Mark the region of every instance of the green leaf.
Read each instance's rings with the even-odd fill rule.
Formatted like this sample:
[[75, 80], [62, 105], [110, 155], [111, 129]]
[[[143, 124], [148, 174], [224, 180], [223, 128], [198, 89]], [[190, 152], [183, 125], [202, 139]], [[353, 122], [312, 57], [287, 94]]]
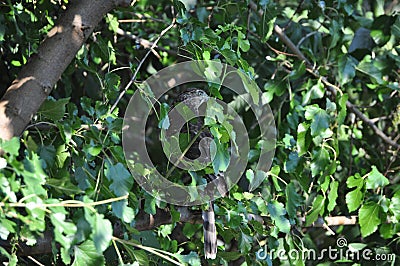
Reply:
[[364, 237], [370, 235], [376, 231], [378, 227], [381, 223], [381, 215], [383, 211], [381, 206], [374, 202], [368, 202], [361, 207], [359, 211], [359, 221], [361, 229], [361, 235]]
[[185, 265], [201, 266], [201, 261], [198, 254], [192, 251], [189, 254], [185, 255], [179, 254], [175, 254], [175, 256], [181, 263], [185, 263]]
[[306, 226], [310, 226], [313, 222], [317, 220], [318, 216], [321, 215], [324, 209], [325, 199], [322, 195], [318, 195], [315, 199], [310, 213], [306, 216]]
[[358, 209], [362, 202], [364, 196], [360, 188], [356, 188], [356, 189], [348, 193], [347, 194], [345, 199], [346, 201], [347, 206], [349, 210], [349, 212], [351, 212], [357, 209]]
[[290, 224], [289, 220], [285, 217], [286, 211], [282, 203], [279, 202], [275, 200], [268, 204], [268, 210], [271, 216], [271, 218], [280, 231], [284, 233], [289, 233], [290, 231]]
[[250, 93], [252, 99], [254, 104], [257, 105], [259, 104], [260, 96], [260, 92], [258, 87], [252, 83], [247, 74], [242, 72], [243, 71], [237, 71], [237, 73], [241, 78], [243, 84], [247, 92]]
[[300, 159], [297, 153], [298, 152], [290, 152], [289, 155], [288, 159], [285, 162], [284, 168], [285, 172], [290, 173], [296, 172], [295, 171]]
[[112, 228], [111, 222], [107, 219], [105, 219], [103, 214], [97, 214], [97, 213], [93, 216], [93, 220], [90, 222], [93, 230], [92, 234], [92, 238], [94, 242], [96, 249], [98, 253], [101, 253], [106, 250], [106, 249], [109, 245], [111, 240], [113, 231]]
[[347, 83], [352, 81], [356, 73], [356, 69], [357, 61], [356, 59], [348, 55], [341, 55], [338, 60], [339, 80], [340, 84], [343, 85]]
[[332, 181], [330, 184], [330, 191], [328, 195], [328, 199], [329, 203], [328, 204], [327, 209], [330, 213], [333, 210], [336, 205], [336, 200], [338, 196], [338, 191], [339, 183], [336, 181]]
[[394, 226], [394, 225], [389, 223], [387, 224], [382, 224], [379, 228], [380, 235], [385, 239], [388, 239], [393, 237], [395, 233]]
[[[66, 221], [66, 215], [67, 213], [64, 207], [50, 207], [51, 211], [50, 218], [52, 224], [54, 228], [54, 240], [61, 244], [62, 247], [61, 254], [62, 259], [65, 264], [70, 264], [70, 257], [69, 252], [72, 244], [71, 240], [74, 236], [77, 230], [76, 224]], [[59, 203], [55, 200], [49, 200], [48, 204], [49, 203]]]
[[55, 147], [52, 145], [48, 145], [46, 146], [40, 146], [38, 150], [38, 154], [39, 153], [41, 159], [44, 160], [45, 164], [44, 168], [50, 168], [54, 165], [55, 161], [56, 151]]
[[251, 200], [257, 205], [258, 210], [260, 211], [260, 215], [262, 216], [266, 216], [268, 214], [268, 210], [267, 205], [264, 199], [260, 197], [255, 197]]
[[389, 209], [393, 214], [396, 222], [399, 223], [400, 219], [400, 190], [398, 190], [393, 196], [391, 199], [390, 206], [389, 204]]
[[[315, 99], [319, 99], [323, 97], [325, 93], [325, 89], [323, 83], [322, 84], [321, 80], [318, 80], [317, 84], [314, 84], [310, 89], [306, 90], [308, 91], [304, 94], [302, 104], [305, 105], [309, 103], [311, 99], [312, 100]], [[307, 84], [307, 85], [311, 85], [311, 81], [310, 79], [309, 81]], [[309, 82], [310, 84], [308, 84]]]
[[129, 172], [124, 166], [122, 163], [118, 163], [115, 165], [110, 164], [112, 163], [107, 162], [106, 165], [104, 172], [108, 180], [113, 183], [110, 186], [110, 190], [114, 192], [116, 196], [123, 196], [129, 194], [132, 188], [133, 182], [133, 178]]
[[111, 203], [113, 213], [119, 218], [123, 220], [124, 222], [129, 223], [134, 219], [135, 215], [134, 210], [130, 207], [128, 207], [128, 201], [126, 200], [119, 200], [121, 201], [112, 202], [112, 205]]
[[313, 177], [324, 172], [326, 168], [329, 164], [330, 162], [330, 158], [329, 153], [326, 148], [321, 147], [318, 151], [313, 154], [313, 160], [311, 164], [311, 169], [312, 175]]
[[220, 51], [221, 53], [230, 65], [235, 65], [235, 63], [236, 63], [238, 59], [237, 55], [233, 50], [229, 49], [224, 49]]
[[347, 179], [346, 183], [348, 188], [354, 188], [352, 187], [362, 188], [364, 185], [364, 180], [358, 173], [353, 176], [351, 176]]
[[145, 251], [141, 250], [134, 250], [133, 249], [132, 254], [135, 259], [139, 264], [144, 266], [149, 265], [149, 259]]
[[8, 240], [7, 239], [10, 233], [15, 233], [16, 231], [15, 232], [16, 223], [12, 221], [5, 218], [0, 217], [0, 238], [4, 240]]
[[63, 118], [66, 111], [66, 106], [69, 102], [70, 98], [63, 98], [56, 100], [46, 99], [39, 109], [38, 113], [44, 116], [50, 120], [55, 122], [60, 120]]
[[[227, 150], [226, 144], [220, 142], [216, 140], [213, 142], [217, 145], [211, 145], [210, 152], [211, 150], [211, 154], [215, 154], [215, 156], [212, 163], [213, 167], [215, 173], [218, 173], [220, 171], [225, 171], [229, 165], [230, 158], [228, 148]], [[216, 151], [214, 150], [216, 147]]]
[[118, 18], [113, 15], [109, 13], [108, 12], [106, 19], [106, 20], [109, 25], [109, 29], [115, 33], [117, 32], [119, 25]]
[[218, 251], [218, 257], [219, 257], [229, 262], [230, 261], [234, 261], [238, 259], [243, 256], [243, 254], [239, 252], [230, 252]]
[[17, 156], [20, 146], [20, 140], [18, 137], [14, 137], [9, 140], [4, 140], [0, 138], [0, 150], [2, 150], [5, 152], [11, 154], [9, 155]]
[[144, 209], [146, 213], [154, 215], [155, 213], [156, 215], [156, 199], [150, 195], [146, 193], [145, 196], [145, 202]]
[[239, 237], [239, 247], [242, 253], [248, 253], [251, 249], [251, 247], [253, 240], [251, 236], [247, 235], [241, 231]]
[[285, 190], [287, 202], [286, 200], [286, 209], [288, 214], [290, 218], [294, 218], [297, 217], [297, 208], [301, 206], [303, 202], [303, 197], [297, 193], [295, 185], [293, 181], [287, 185]]
[[297, 151], [299, 156], [301, 156], [307, 152], [310, 144], [311, 143], [311, 139], [310, 134], [308, 130], [310, 126], [308, 123], [304, 122], [298, 125], [297, 132], [297, 142], [296, 140], [297, 147]]
[[366, 57], [357, 67], [357, 70], [363, 73], [364, 74], [369, 76], [369, 77], [373, 79], [371, 80], [376, 82], [379, 84], [383, 84], [384, 82], [382, 76], [383, 75], [382, 70], [378, 69], [374, 64], [374, 61], [371, 61], [370, 57]]
[[338, 125], [342, 125], [343, 124], [347, 114], [347, 108], [346, 104], [348, 99], [348, 94], [339, 95], [339, 93], [337, 96], [339, 108], [339, 112], [337, 116], [337, 121]]
[[158, 127], [162, 129], [168, 129], [170, 125], [170, 123], [168, 115], [169, 107], [166, 103], [162, 103], [160, 109], [160, 115], [159, 120]]
[[72, 266], [76, 266], [97, 265], [105, 265], [105, 260], [104, 256], [100, 253], [98, 253], [92, 240], [86, 240], [86, 241], [79, 245], [74, 246], [73, 250], [74, 252], [74, 260], [72, 264]]
[[382, 188], [389, 184], [389, 180], [379, 172], [379, 170], [375, 167], [377, 166], [372, 166], [372, 171], [369, 173], [367, 178], [366, 179], [366, 187], [367, 189], [371, 189]]
[[25, 185], [24, 188], [21, 189], [24, 195], [26, 196], [30, 195], [45, 196], [47, 195], [47, 191], [43, 187], [46, 181], [46, 175], [42, 168], [42, 164], [37, 155], [33, 152], [31, 158], [25, 158], [24, 163], [25, 169], [22, 174]]
[[237, 32], [238, 34], [238, 45], [240, 49], [244, 52], [247, 52], [250, 48], [250, 43], [248, 39], [247, 40], [245, 34], [238, 30]]
[[307, 120], [311, 120], [311, 134], [312, 136], [316, 136], [320, 135], [325, 132], [325, 130], [329, 128], [330, 117], [326, 112], [326, 111], [320, 108], [316, 105], [312, 105], [310, 106], [306, 106], [305, 108], [306, 112], [305, 113], [305, 117]]

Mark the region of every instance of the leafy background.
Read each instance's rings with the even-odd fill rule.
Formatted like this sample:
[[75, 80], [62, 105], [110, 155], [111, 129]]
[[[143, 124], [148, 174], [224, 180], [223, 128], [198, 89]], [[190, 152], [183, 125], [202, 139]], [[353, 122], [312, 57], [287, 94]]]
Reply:
[[[365, 261], [348, 258], [347, 263], [364, 264], [395, 264], [399, 261], [400, 179], [399, 146], [389, 145], [370, 125], [374, 125], [398, 143], [400, 118], [399, 82], [400, 22], [398, 1], [364, 1], [360, 0], [320, 1], [273, 1], [263, 0], [255, 3], [243, 1], [158, 1], [138, 1], [133, 7], [115, 10], [106, 16], [62, 76], [51, 94], [20, 138], [0, 142], [0, 148], [6, 152], [0, 160], [0, 185], [1, 210], [0, 214], [1, 260], [20, 265], [33, 262], [21, 252], [21, 242], [25, 243], [27, 252], [49, 231], [53, 232], [48, 251], [32, 256], [44, 264], [103, 265], [203, 264], [201, 224], [181, 221], [179, 208], [158, 201], [143, 191], [133, 179], [127, 168], [121, 145], [122, 119], [127, 103], [138, 86], [130, 86], [118, 102], [117, 97], [133, 77], [137, 85], [158, 70], [178, 62], [193, 59], [219, 60], [237, 68], [257, 82], [273, 111], [278, 133], [277, 145], [272, 167], [261, 186], [252, 192], [247, 192], [246, 183], [254, 178], [254, 168], [260, 153], [259, 132], [252, 115], [230, 92], [211, 87], [210, 94], [231, 103], [243, 117], [250, 131], [251, 150], [246, 174], [225, 198], [216, 201], [217, 229], [221, 241], [215, 265], [326, 264], [333, 263], [327, 258], [308, 262], [302, 258], [282, 260], [273, 255], [262, 260], [255, 258], [259, 248], [292, 250], [321, 249], [335, 246], [337, 237], [345, 237], [352, 250], [370, 249], [376, 254], [396, 254], [395, 261]], [[64, 1], [0, 1], [0, 81], [0, 94], [4, 92], [64, 11], [74, 4]], [[171, 223], [144, 229], [138, 226], [144, 214], [155, 214], [163, 210], [172, 217]], [[157, 141], [159, 119], [164, 118], [172, 100], [166, 96], [159, 115], [148, 122], [148, 138]], [[319, 217], [359, 216], [355, 225], [334, 224], [329, 229], [322, 227]], [[277, 24], [308, 61], [303, 61], [280, 37], [275, 28]], [[160, 168], [168, 167], [155, 148], [154, 159]], [[368, 120], [364, 122], [353, 108], [357, 108]], [[137, 169], [146, 174], [153, 169]], [[174, 176], [179, 181], [183, 172]], [[155, 41], [158, 46], [149, 49]]]

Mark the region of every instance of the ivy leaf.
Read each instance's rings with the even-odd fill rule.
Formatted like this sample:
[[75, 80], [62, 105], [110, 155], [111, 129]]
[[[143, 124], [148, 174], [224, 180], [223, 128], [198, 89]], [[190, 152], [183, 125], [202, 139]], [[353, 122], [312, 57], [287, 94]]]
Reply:
[[95, 265], [105, 265], [105, 261], [104, 256], [100, 253], [98, 253], [92, 240], [86, 240], [86, 241], [79, 245], [74, 246], [74, 260], [72, 266], [76, 266]]
[[8, 240], [7, 239], [10, 233], [15, 233], [16, 231], [15, 232], [16, 223], [10, 220], [6, 219], [2, 217], [0, 217], [0, 238], [4, 240]]
[[150, 195], [146, 193], [145, 196], [145, 202], [144, 209], [146, 213], [151, 214], [156, 214], [156, 199]]
[[313, 156], [313, 160], [311, 164], [311, 169], [312, 175], [313, 177], [324, 172], [325, 169], [328, 164], [329, 164], [330, 160], [329, 152], [324, 148], [320, 148]]
[[61, 99], [56, 100], [50, 99], [46, 99], [44, 103], [41, 106], [38, 112], [40, 114], [44, 116], [50, 120], [55, 122], [61, 120], [64, 116], [66, 110], [66, 106], [71, 98], [63, 98]]
[[215, 156], [212, 163], [213, 167], [215, 173], [218, 173], [220, 171], [225, 171], [227, 168], [229, 164], [230, 158], [228, 149], [224, 146], [227, 144], [220, 143], [217, 139], [213, 142], [217, 145], [211, 145], [211, 146], [210, 150], [211, 154], [215, 154]]
[[357, 60], [351, 56], [347, 55], [341, 55], [339, 58], [338, 62], [339, 72], [339, 81], [341, 85], [343, 85], [351, 81], [354, 77], [356, 73], [356, 70]]
[[[149, 266], [149, 259], [145, 251], [141, 250], [135, 250], [133, 247], [126, 244], [123, 244], [124, 247], [128, 252], [131, 256], [133, 258], [134, 258], [136, 263], [138, 263], [137, 265]], [[133, 264], [132, 266], [134, 266]]]
[[330, 118], [326, 111], [320, 108], [316, 105], [312, 105], [310, 106], [306, 106], [305, 109], [306, 110], [305, 114], [305, 118], [312, 121], [311, 124], [311, 134], [312, 136], [316, 136], [321, 135], [327, 128], [328, 130]]
[[369, 173], [367, 178], [366, 179], [366, 188], [369, 189], [375, 189], [379, 187], [382, 188], [389, 184], [389, 180], [383, 175], [382, 175], [376, 167], [377, 166], [372, 166], [372, 171]]
[[108, 247], [111, 240], [113, 231], [112, 228], [111, 222], [107, 219], [105, 219], [103, 214], [99, 214], [97, 213], [91, 217], [93, 217], [93, 219], [89, 222], [92, 226], [92, 238], [94, 242], [96, 249], [98, 253], [101, 253]]
[[22, 190], [24, 195], [26, 196], [34, 194], [40, 196], [46, 196], [47, 192], [42, 185], [44, 185], [46, 180], [46, 175], [43, 170], [41, 161], [36, 153], [32, 153], [31, 158], [25, 158], [24, 163], [25, 169], [22, 175], [26, 186]]
[[268, 204], [268, 210], [271, 216], [271, 218], [279, 229], [279, 231], [286, 233], [289, 233], [290, 229], [290, 225], [289, 220], [285, 217], [286, 211], [282, 203], [279, 202], [275, 200]]
[[311, 139], [310, 134], [308, 130], [310, 126], [308, 123], [304, 122], [302, 123], [300, 123], [297, 128], [297, 143], [296, 141], [297, 147], [297, 151], [299, 156], [301, 156], [306, 153], [311, 142]]
[[289, 157], [285, 162], [284, 168], [285, 172], [290, 173], [296, 172], [295, 171], [297, 166], [299, 162], [300, 158], [297, 153], [298, 152], [290, 152], [289, 155]]
[[239, 238], [239, 247], [242, 253], [248, 253], [251, 249], [251, 244], [253, 241], [252, 237], [248, 235], [244, 234], [246, 233], [241, 232]]
[[238, 259], [243, 256], [243, 254], [239, 252], [228, 252], [218, 251], [218, 257], [222, 258], [227, 261], [229, 262], [230, 261], [234, 261]]
[[53, 166], [55, 161], [56, 151], [55, 147], [53, 145], [49, 145], [45, 146], [41, 145], [38, 150], [40, 157], [45, 163], [44, 169], [45, 168], [50, 168]]
[[373, 61], [371, 61], [370, 57], [366, 57], [357, 67], [357, 70], [372, 78], [372, 80], [374, 80], [379, 84], [383, 84], [384, 82], [382, 78], [383, 73], [382, 72], [382, 71], [375, 66]]
[[111, 186], [110, 184], [110, 189], [114, 192], [116, 196], [123, 196], [128, 194], [132, 187], [133, 183], [133, 179], [130, 174], [128, 170], [124, 167], [122, 163], [118, 163], [115, 165], [110, 164], [112, 163], [107, 162], [106, 165], [104, 172], [108, 180], [112, 182]]
[[181, 263], [185, 263], [185, 265], [201, 266], [201, 261], [198, 254], [193, 251], [192, 250], [189, 254], [185, 255], [179, 254], [175, 254], [175, 256]]
[[2, 150], [5, 152], [10, 154], [11, 155], [16, 156], [18, 155], [18, 151], [20, 147], [20, 141], [18, 137], [14, 137], [9, 140], [4, 140], [0, 138], [0, 150]]
[[[50, 207], [51, 211], [50, 218], [51, 222], [54, 227], [54, 240], [61, 244], [62, 248], [61, 249], [61, 255], [62, 259], [65, 264], [69, 264], [70, 260], [69, 251], [72, 244], [71, 242], [77, 230], [77, 228], [75, 224], [71, 222], [66, 222], [66, 215], [67, 213], [64, 207]], [[58, 201], [51, 200], [47, 203], [55, 203]]]
[[243, 84], [247, 92], [250, 93], [252, 99], [254, 104], [257, 105], [259, 104], [260, 96], [258, 87], [253, 84], [249, 78], [249, 76], [241, 71], [237, 71], [237, 73], [241, 78]]
[[297, 216], [296, 213], [297, 208], [303, 203], [303, 197], [296, 192], [296, 188], [294, 182], [292, 181], [287, 185], [285, 190], [287, 202], [286, 203], [286, 209], [288, 214], [290, 218], [294, 218]]
[[119, 218], [123, 220], [124, 222], [129, 223], [134, 219], [135, 215], [134, 210], [130, 207], [128, 205], [128, 201], [126, 200], [119, 200], [121, 201], [112, 202], [112, 205], [111, 203], [113, 213]]
[[236, 63], [238, 59], [237, 55], [233, 50], [229, 49], [224, 49], [220, 51], [221, 53], [225, 58], [230, 65], [235, 65], [235, 63]]
[[374, 202], [368, 202], [361, 207], [359, 211], [359, 221], [361, 229], [361, 233], [363, 237], [370, 235], [376, 231], [378, 227], [381, 223], [381, 215], [383, 211], [381, 206]]

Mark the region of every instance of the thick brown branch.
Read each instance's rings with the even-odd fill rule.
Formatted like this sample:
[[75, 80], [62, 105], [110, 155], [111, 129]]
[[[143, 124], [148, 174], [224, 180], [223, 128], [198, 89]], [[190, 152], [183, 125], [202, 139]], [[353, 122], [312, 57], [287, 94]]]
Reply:
[[119, 5], [129, 5], [130, 1], [126, 0], [113, 0], [115, 1], [103, 0], [94, 1], [88, 0], [72, 1], [67, 9], [65, 14], [61, 17], [57, 24], [49, 33], [38, 49], [38, 53], [32, 56], [8, 89], [0, 101], [0, 138], [5, 139], [10, 139], [21, 134], [50, 92], [79, 49], [90, 35], [94, 28], [108, 11]]
[[[327, 78], [320, 75], [313, 70], [313, 68], [308, 60], [300, 50], [287, 36], [281, 28], [277, 25], [274, 26], [274, 31], [281, 41], [286, 44], [293, 53], [298, 57], [305, 62], [308, 67], [308, 71], [317, 78], [321, 78], [322, 82], [326, 85], [327, 89], [334, 95], [336, 96], [338, 89], [335, 85], [331, 84], [327, 79]], [[365, 115], [355, 106], [349, 101], [347, 101], [346, 105], [350, 112], [354, 113], [356, 116], [369, 126], [370, 126], [373, 131], [378, 136], [385, 142], [390, 145], [396, 148], [400, 148], [400, 144], [397, 143], [389, 137], [381, 130], [376, 126], [374, 122]], [[249, 7], [261, 17], [264, 15], [264, 10], [258, 10], [257, 5], [253, 1], [249, 1]]]

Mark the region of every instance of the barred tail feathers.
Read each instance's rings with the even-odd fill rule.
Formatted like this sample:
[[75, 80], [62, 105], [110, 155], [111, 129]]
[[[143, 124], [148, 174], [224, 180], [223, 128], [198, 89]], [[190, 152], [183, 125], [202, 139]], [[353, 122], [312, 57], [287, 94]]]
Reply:
[[203, 210], [202, 215], [203, 220], [204, 238], [204, 248], [205, 258], [208, 259], [214, 259], [216, 258], [217, 248], [217, 238], [216, 233], [215, 216], [214, 209], [212, 201], [209, 205], [209, 209], [207, 210]]

